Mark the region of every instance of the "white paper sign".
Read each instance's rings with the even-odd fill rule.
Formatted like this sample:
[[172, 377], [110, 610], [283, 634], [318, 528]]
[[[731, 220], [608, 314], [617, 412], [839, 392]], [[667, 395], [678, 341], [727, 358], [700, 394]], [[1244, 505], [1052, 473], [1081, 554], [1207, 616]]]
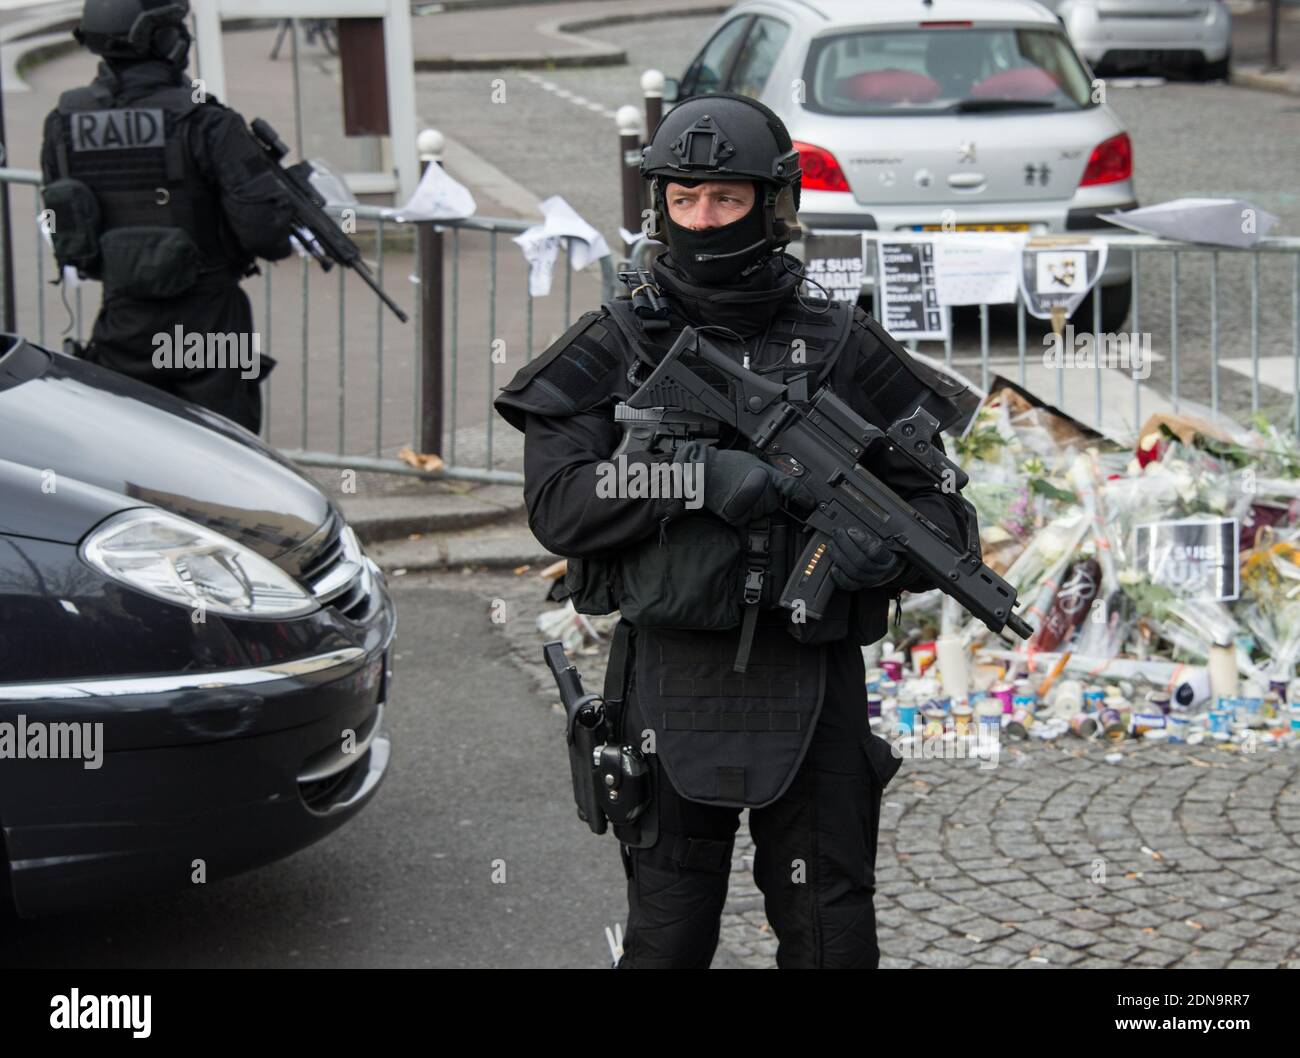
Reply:
[[471, 192], [448, 174], [439, 163], [430, 163], [426, 169], [409, 202], [399, 210], [386, 213], [399, 221], [458, 219], [473, 215], [477, 207]]
[[573, 269], [580, 270], [590, 263], [610, 255], [610, 250], [603, 236], [577, 214], [561, 196], [552, 196], [539, 203], [539, 208], [546, 219], [543, 224], [533, 226], [512, 240], [521, 247], [530, 266], [529, 289], [532, 297], [544, 296], [550, 292], [554, 267], [561, 243], [567, 238], [571, 238], [570, 253]]
[[1117, 213], [1102, 214], [1101, 218], [1135, 231], [1179, 240], [1245, 248], [1253, 246], [1276, 226], [1280, 218], [1246, 201], [1228, 198], [1182, 198], [1172, 201]]
[[945, 234], [935, 239], [935, 258], [936, 288], [939, 304], [945, 306], [1013, 303], [1017, 297], [1020, 257], [1025, 240], [1024, 234], [980, 233]]

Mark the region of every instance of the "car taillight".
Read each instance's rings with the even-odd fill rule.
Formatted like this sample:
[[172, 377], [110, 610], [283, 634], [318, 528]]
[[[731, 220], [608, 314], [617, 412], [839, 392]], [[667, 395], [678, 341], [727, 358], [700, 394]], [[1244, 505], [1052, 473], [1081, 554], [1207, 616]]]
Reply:
[[838, 162], [830, 152], [820, 147], [796, 141], [793, 145], [799, 153], [799, 161], [802, 171], [801, 185], [803, 190], [814, 191], [849, 192], [850, 189]]
[[1127, 133], [1121, 133], [1097, 145], [1092, 152], [1079, 186], [1095, 185], [1131, 179], [1133, 165], [1131, 141]]

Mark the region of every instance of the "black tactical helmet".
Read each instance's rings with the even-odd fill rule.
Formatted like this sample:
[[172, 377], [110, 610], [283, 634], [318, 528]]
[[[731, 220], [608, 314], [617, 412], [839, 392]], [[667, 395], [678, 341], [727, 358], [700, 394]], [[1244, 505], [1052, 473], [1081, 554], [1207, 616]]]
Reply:
[[798, 154], [781, 119], [765, 105], [747, 96], [725, 92], [691, 97], [667, 112], [642, 153], [640, 172], [643, 178], [653, 180], [652, 202], [653, 228], [648, 237], [662, 240], [665, 213], [664, 194], [666, 185], [673, 180], [754, 180], [761, 185], [765, 235], [772, 251], [801, 236], [797, 218], [802, 173]]
[[184, 20], [189, 13], [189, 0], [86, 0], [80, 22], [73, 34], [78, 43], [94, 53], [110, 59], [135, 59], [158, 58], [182, 65], [186, 58], [191, 39]]

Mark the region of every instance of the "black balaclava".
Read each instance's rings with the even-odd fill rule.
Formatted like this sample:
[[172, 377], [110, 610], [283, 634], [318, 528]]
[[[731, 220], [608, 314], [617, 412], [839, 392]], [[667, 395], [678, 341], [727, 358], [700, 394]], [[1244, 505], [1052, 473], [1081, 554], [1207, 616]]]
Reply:
[[[669, 214], [667, 203], [667, 184], [674, 183], [693, 188], [707, 180], [660, 177], [665, 238], [675, 264], [701, 285], [715, 285], [735, 280], [742, 272], [770, 254], [772, 249], [765, 236], [763, 189], [754, 180], [755, 200], [748, 214], [724, 226], [695, 230], [678, 225]], [[731, 255], [716, 260], [696, 261], [696, 254], [713, 255]]]

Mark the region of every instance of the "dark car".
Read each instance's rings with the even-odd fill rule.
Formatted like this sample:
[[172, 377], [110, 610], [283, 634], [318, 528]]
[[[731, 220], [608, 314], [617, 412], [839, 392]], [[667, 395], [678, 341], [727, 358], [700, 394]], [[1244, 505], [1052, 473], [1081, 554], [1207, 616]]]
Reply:
[[287, 855], [336, 829], [371, 800], [386, 770], [391, 746], [381, 730], [396, 617], [381, 575], [339, 513], [313, 482], [251, 433], [215, 414], [78, 359], [0, 334], [0, 830], [13, 903], [21, 916], [49, 913], [218, 878]]

